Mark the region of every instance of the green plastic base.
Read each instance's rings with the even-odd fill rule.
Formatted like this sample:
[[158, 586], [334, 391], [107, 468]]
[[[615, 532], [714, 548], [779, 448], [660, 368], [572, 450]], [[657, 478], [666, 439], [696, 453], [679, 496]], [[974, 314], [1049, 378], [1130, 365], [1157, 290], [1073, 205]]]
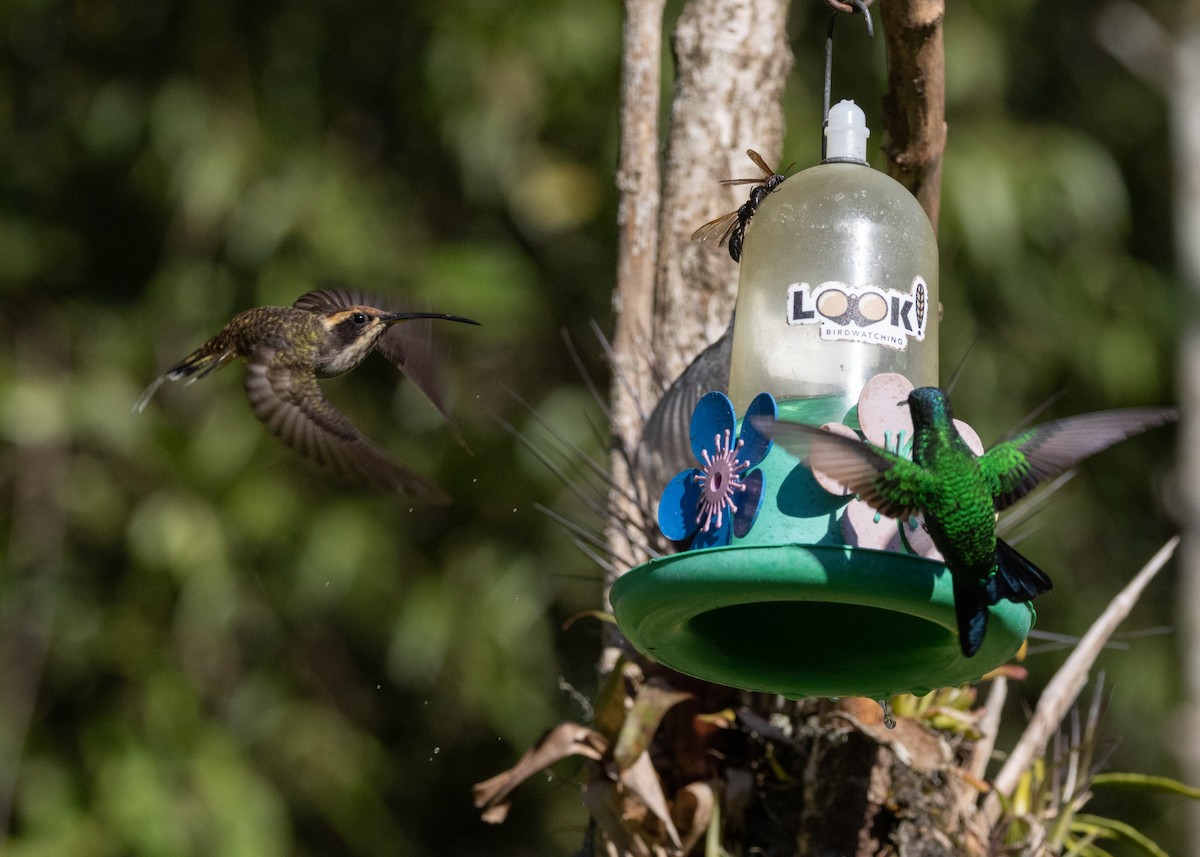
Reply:
[[632, 569], [617, 580], [610, 594], [617, 622], [628, 639], [640, 651], [672, 669], [707, 681], [794, 698], [860, 696], [884, 699], [902, 691], [922, 695], [934, 689], [973, 681], [1012, 658], [1026, 638], [1036, 616], [1031, 605], [1004, 601], [990, 609], [989, 625], [981, 650], [972, 658], [963, 657], [958, 645], [950, 574], [943, 564], [916, 556], [841, 546], [785, 545], [739, 545], [673, 554]]

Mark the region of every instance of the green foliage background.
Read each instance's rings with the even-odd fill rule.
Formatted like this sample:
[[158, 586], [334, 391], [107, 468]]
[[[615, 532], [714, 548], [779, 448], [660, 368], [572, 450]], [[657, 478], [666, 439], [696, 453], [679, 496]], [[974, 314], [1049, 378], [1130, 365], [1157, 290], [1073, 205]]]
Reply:
[[[14, 786], [6, 855], [518, 855], [572, 852], [586, 825], [572, 768], [526, 785], [507, 824], [488, 828], [471, 808], [470, 785], [509, 765], [549, 724], [586, 715], [566, 684], [590, 694], [599, 631], [586, 621], [562, 632], [564, 618], [599, 603], [598, 572], [533, 505], [587, 516], [545, 468], [497, 425], [494, 413], [539, 436], [515, 391], [570, 441], [602, 458], [604, 423], [563, 343], [565, 329], [606, 388], [590, 321], [611, 327], [620, 9], [613, 0], [412, 0], [402, 3], [199, 0], [14, 0], [0, 7], [0, 439], [5, 571], [0, 580], [0, 788]], [[1059, 390], [1052, 414], [1173, 400], [1173, 344], [1184, 300], [1173, 280], [1166, 104], [1098, 48], [1088, 5], [954, 2], [946, 24], [950, 132], [941, 218], [944, 374], [978, 337], [955, 394], [956, 410], [990, 441]], [[432, 409], [379, 362], [325, 388], [371, 436], [449, 489], [456, 503], [433, 510], [327, 481], [270, 438], [247, 409], [237, 368], [161, 394], [143, 415], [129, 407], [148, 380], [249, 305], [282, 304], [329, 280], [396, 296], [401, 305], [475, 316], [483, 328], [443, 330], [455, 413], [475, 454], [454, 444]], [[1169, 532], [1171, 433], [1161, 431], [1100, 457], [1036, 519], [1022, 550], [1053, 574], [1057, 588], [1039, 604], [1039, 627], [1076, 635]], [[1107, 655], [1115, 768], [1173, 774], [1171, 714], [1179, 693], [1173, 636], [1151, 636]], [[824, 5], [793, 7], [796, 53], [785, 161], [816, 162]], [[834, 97], [855, 97], [878, 129], [884, 47], [841, 25]], [[1173, 851], [1181, 842], [1177, 804], [1107, 806]], [[1130, 628], [1172, 623], [1169, 574], [1135, 612]], [[1034, 655], [1028, 700], [1064, 656]], [[1025, 716], [1015, 704], [1006, 721], [1014, 731]]]

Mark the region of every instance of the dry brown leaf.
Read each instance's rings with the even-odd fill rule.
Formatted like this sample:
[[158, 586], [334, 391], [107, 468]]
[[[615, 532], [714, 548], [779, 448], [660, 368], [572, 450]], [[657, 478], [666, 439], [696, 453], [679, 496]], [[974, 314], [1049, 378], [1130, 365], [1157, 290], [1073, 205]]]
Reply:
[[836, 711], [830, 716], [843, 719], [859, 731], [869, 736], [879, 744], [890, 748], [905, 765], [923, 773], [930, 773], [943, 770], [950, 764], [952, 753], [942, 736], [913, 719], [900, 717], [892, 729], [887, 729], [883, 723], [863, 722], [847, 711]]
[[[1028, 677], [1028, 669], [1019, 665], [1010, 663], [999, 666], [981, 677], [980, 681], [988, 681], [1000, 676], [1016, 681], [1025, 681]], [[1027, 640], [1022, 647], [1023, 649], [1027, 644]]]
[[[626, 790], [637, 797], [658, 820], [670, 844], [677, 848], [681, 845], [679, 835], [670, 816], [670, 812], [658, 773], [654, 767], [648, 752], [643, 752], [631, 765], [620, 773], [619, 782]], [[649, 827], [644, 819], [641, 826]]]
[[583, 792], [583, 801], [591, 817], [603, 833], [608, 857], [650, 857], [651, 851], [638, 829], [639, 825], [631, 824], [627, 811], [625, 798], [616, 783], [606, 780], [597, 780], [585, 784]]
[[614, 760], [622, 770], [627, 768], [644, 753], [649, 746], [666, 712], [679, 703], [692, 697], [691, 693], [673, 690], [650, 684], [646, 684], [638, 689], [636, 700], [624, 720], [613, 753]]
[[682, 843], [682, 853], [689, 854], [700, 839], [704, 836], [712, 822], [714, 809], [716, 802], [716, 781], [696, 781], [686, 785], [676, 793], [673, 806], [672, 815]]
[[844, 697], [836, 702], [836, 709], [851, 715], [858, 723], [874, 725], [882, 725], [884, 721], [884, 713], [880, 703], [873, 699], [862, 697]]
[[601, 760], [608, 753], [609, 743], [599, 732], [574, 723], [566, 722], [544, 733], [513, 767], [483, 782], [476, 784], [473, 789], [475, 806], [482, 810], [482, 820], [491, 823], [500, 823], [504, 821], [510, 806], [509, 796], [518, 786], [532, 775], [569, 756], [580, 755], [595, 761]]

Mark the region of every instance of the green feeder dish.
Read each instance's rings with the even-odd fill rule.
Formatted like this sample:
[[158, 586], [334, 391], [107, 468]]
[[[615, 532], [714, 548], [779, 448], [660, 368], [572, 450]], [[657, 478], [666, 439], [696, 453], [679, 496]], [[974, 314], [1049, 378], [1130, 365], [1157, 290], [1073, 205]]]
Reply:
[[988, 630], [980, 651], [968, 659], [959, 650], [950, 573], [943, 564], [918, 556], [836, 545], [736, 545], [684, 552], [653, 560], [622, 575], [612, 587], [611, 599], [618, 624], [636, 649], [674, 670], [708, 681], [792, 698], [858, 696], [882, 699], [905, 692], [923, 695], [933, 689], [973, 681], [1012, 658], [1025, 640], [1036, 616], [1031, 604], [1004, 601], [990, 608]]
[[[968, 659], [959, 644], [951, 574], [938, 554], [922, 556], [933, 548], [927, 533], [912, 520], [903, 524], [877, 515], [861, 500], [839, 493], [779, 443], [763, 449], [761, 438], [742, 421], [735, 444], [733, 406], [721, 393], [709, 393], [696, 407], [690, 427], [700, 468], [680, 473], [665, 490], [658, 509], [663, 533], [677, 542], [690, 537], [691, 549], [656, 559], [623, 574], [612, 587], [611, 598], [618, 626], [637, 649], [674, 670], [712, 682], [788, 696], [864, 696], [882, 699], [904, 692], [919, 694], [976, 680], [1017, 654], [1036, 616], [1031, 604], [1004, 600], [989, 608], [988, 626], [981, 649]], [[896, 406], [913, 388], [903, 376], [885, 374], [872, 377], [855, 403], [841, 397], [775, 402], [768, 396], [755, 397], [748, 414], [772, 414], [809, 424], [848, 422], [866, 433], [873, 443], [895, 447], [913, 432], [905, 410]], [[732, 472], [747, 484], [734, 513], [706, 532], [700, 525], [708, 514], [697, 493], [728, 481]], [[712, 466], [735, 454], [746, 459], [722, 472]]]
[[[664, 487], [657, 510], [660, 532], [683, 551], [651, 561], [620, 576], [610, 592], [617, 624], [636, 648], [670, 668], [709, 681], [796, 698], [810, 696], [866, 696], [881, 699], [902, 692], [921, 693], [978, 679], [1013, 656], [1024, 642], [1035, 616], [1032, 605], [1004, 600], [990, 609], [982, 647], [968, 659], [959, 643], [951, 576], [929, 534], [915, 518], [893, 521], [769, 439], [757, 426], [771, 418], [831, 428], [907, 457], [914, 430], [906, 408], [897, 407], [914, 387], [938, 383], [938, 258], [933, 226], [910, 192], [866, 163], [867, 128], [862, 110], [847, 100], [828, 110], [826, 162], [751, 192], [758, 208], [744, 234], [727, 397], [716, 391], [700, 398], [688, 429], [695, 465], [681, 471]], [[736, 412], [747, 414], [738, 428]]]

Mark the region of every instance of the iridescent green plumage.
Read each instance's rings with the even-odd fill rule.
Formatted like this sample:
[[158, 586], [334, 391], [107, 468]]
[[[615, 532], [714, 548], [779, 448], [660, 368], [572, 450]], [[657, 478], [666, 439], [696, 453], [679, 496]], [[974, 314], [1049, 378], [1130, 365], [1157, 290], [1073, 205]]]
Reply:
[[758, 427], [797, 455], [808, 455], [811, 465], [844, 485], [884, 515], [900, 519], [922, 512], [925, 526], [952, 574], [960, 643], [966, 657], [977, 652], [986, 631], [987, 607], [1004, 599], [1023, 602], [1052, 588], [1049, 577], [996, 536], [995, 514], [1025, 496], [1040, 483], [1113, 444], [1142, 431], [1178, 419], [1172, 408], [1145, 408], [1101, 412], [1063, 419], [1028, 430], [976, 456], [956, 430], [947, 396], [935, 387], [915, 389], [903, 403], [909, 405], [914, 427], [912, 461], [876, 446], [809, 426], [765, 420]]

